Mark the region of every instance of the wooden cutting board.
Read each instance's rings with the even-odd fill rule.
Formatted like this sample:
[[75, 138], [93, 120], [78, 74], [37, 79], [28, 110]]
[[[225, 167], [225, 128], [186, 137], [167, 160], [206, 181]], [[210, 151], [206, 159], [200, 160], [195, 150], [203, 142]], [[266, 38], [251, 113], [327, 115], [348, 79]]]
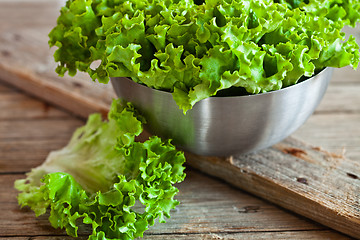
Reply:
[[[356, 238], [360, 238], [360, 164], [341, 155], [328, 152], [318, 147], [311, 146], [293, 138], [289, 138], [269, 149], [246, 155], [232, 156], [227, 158], [203, 157], [187, 153], [187, 164], [196, 168], [210, 175], [221, 178], [233, 185], [285, 208]], [[23, 10], [16, 9], [11, 1], [2, 2], [0, 13], [0, 22], [8, 22], [0, 25], [0, 78], [12, 85], [46, 101], [62, 108], [82, 118], [86, 118], [91, 113], [96, 112], [107, 113], [111, 101], [115, 96], [111, 86], [92, 82], [85, 74], [79, 74], [74, 78], [66, 77], [62, 78], [57, 76], [54, 70], [56, 66], [52, 56], [54, 50], [47, 47], [47, 34], [55, 24], [61, 2], [37, 0], [30, 3], [22, 2]], [[356, 74], [354, 71], [347, 74]]]

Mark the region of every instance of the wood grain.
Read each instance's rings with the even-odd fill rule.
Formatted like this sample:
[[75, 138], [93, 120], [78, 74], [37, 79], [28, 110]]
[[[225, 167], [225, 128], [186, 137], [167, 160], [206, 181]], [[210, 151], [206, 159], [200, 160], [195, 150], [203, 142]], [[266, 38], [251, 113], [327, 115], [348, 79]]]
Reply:
[[[359, 161], [360, 157], [359, 130], [357, 126], [360, 120], [359, 73], [345, 68], [336, 71], [326, 96], [316, 112], [294, 136], [325, 148], [340, 154], [345, 147], [347, 156], [357, 160], [338, 158], [300, 143], [292, 144], [291, 140], [248, 157], [233, 157], [232, 162], [216, 158], [189, 157], [188, 163], [212, 175], [220, 177], [234, 185], [263, 198], [355, 237], [359, 237]], [[0, 24], [0, 79], [36, 97], [84, 118], [93, 112], [102, 112], [105, 116], [114, 93], [110, 85], [104, 85], [92, 82], [85, 74], [79, 74], [73, 78], [68, 77], [60, 78], [53, 72], [56, 66], [52, 56], [54, 49], [47, 48], [47, 35], [55, 23], [60, 6], [58, 1], [33, 0], [29, 1], [3, 1], [0, 8], [0, 22], [8, 24]], [[157, 225], [150, 230], [146, 238], [151, 239], [258, 239], [262, 238], [335, 239], [346, 239], [346, 237], [294, 214], [289, 213], [220, 182], [190, 170], [186, 181], [179, 186], [181, 190], [179, 198], [184, 202], [173, 214], [167, 225]], [[24, 176], [14, 173], [21, 173], [41, 163], [48, 152], [64, 145], [76, 127], [81, 126], [83, 122], [60, 110], [31, 98], [25, 97], [17, 91], [0, 84], [0, 179], [0, 203], [0, 237], [10, 239], [22, 236], [27, 239], [34, 235], [34, 239], [52, 239], [53, 235], [58, 235], [58, 239], [63, 239], [64, 233], [50, 228], [45, 217], [35, 220], [31, 212], [24, 210], [18, 210], [15, 199], [16, 192], [12, 190], [12, 177]], [[300, 151], [285, 151], [289, 146]], [[356, 36], [360, 32], [356, 29], [350, 29]], [[298, 156], [288, 154], [297, 152]]]
[[360, 103], [360, 94], [358, 94], [360, 91], [360, 78], [359, 81], [355, 83], [348, 83], [332, 82], [329, 86], [327, 90], [323, 99], [318, 107], [315, 112], [315, 114], [330, 114], [343, 113], [347, 114], [360, 113], [360, 105], [357, 103]]
[[[5, 140], [22, 140], [27, 139], [31, 140], [42, 139], [47, 139], [49, 140], [55, 138], [61, 139], [62, 138], [68, 138], [70, 134], [74, 131], [74, 128], [79, 126], [84, 123], [77, 119], [67, 119], [53, 119], [49, 120], [45, 119], [35, 119], [24, 121], [20, 120], [16, 121], [17, 120], [2, 121], [0, 127], [0, 133], [1, 131], [0, 139]], [[24, 125], [30, 126], [22, 131], [18, 131]]]
[[[225, 184], [221, 181], [202, 174], [189, 168], [185, 182], [178, 185], [180, 192], [177, 197], [181, 203], [172, 213], [172, 218], [168, 220], [167, 224], [155, 224], [146, 234], [144, 239], [248, 239], [272, 238], [311, 239], [350, 239], [345, 236], [330, 230], [305, 218], [285, 211], [271, 204]], [[13, 188], [13, 184], [16, 179], [24, 178], [23, 173], [40, 164], [51, 150], [63, 147], [76, 127], [84, 122], [70, 116], [60, 120], [57, 115], [51, 115], [43, 116], [40, 120], [37, 115], [26, 114], [26, 117], [10, 121], [6, 119], [0, 119], [0, 125], [12, 126], [9, 122], [16, 124], [16, 133], [5, 127], [0, 132], [0, 213], [0, 239], [36, 239], [40, 240], [49, 239], [74, 239], [65, 236], [64, 230], [56, 230], [51, 227], [47, 219], [47, 215], [35, 218], [34, 213], [27, 208], [20, 209], [16, 199], [17, 191]], [[27, 112], [39, 112], [42, 106], [38, 100], [24, 96], [23, 101], [34, 102], [28, 106]], [[90, 232], [87, 228], [82, 227], [80, 231], [82, 237]], [[53, 132], [48, 131], [52, 128], [56, 129], [56, 125], [66, 125]], [[9, 96], [8, 92], [0, 94], [0, 99], [3, 94]], [[18, 96], [18, 92], [14, 91], [14, 96]], [[33, 129], [37, 130], [35, 136]], [[11, 97], [5, 101], [11, 101]], [[62, 135], [58, 134], [63, 131]]]
[[[313, 223], [306, 219], [280, 210], [273, 205], [242, 192], [227, 185], [218, 180], [210, 178], [193, 170], [187, 169], [187, 179], [182, 183], [178, 185], [180, 192], [177, 197], [181, 203], [171, 214], [172, 218], [168, 220], [166, 224], [156, 224], [147, 231], [147, 235], [178, 234], [201, 234], [203, 235], [229, 233], [249, 233], [305, 231], [326, 230], [323, 226]], [[34, 213], [27, 208], [20, 209], [16, 201], [16, 191], [13, 187], [13, 184], [16, 179], [25, 178], [22, 174], [0, 175], [0, 210], [2, 214], [0, 216], [0, 236], [26, 236], [65, 235], [64, 231], [60, 230], [56, 230], [51, 227], [47, 219], [48, 215], [46, 215], [35, 218]], [[79, 232], [80, 235], [89, 234], [89, 229], [82, 227]]]
[[[321, 240], [345, 240], [350, 239], [346, 237], [332, 232], [327, 230], [322, 231], [299, 231], [277, 232], [261, 232], [255, 233], [251, 232], [247, 233], [225, 233], [203, 234], [170, 234], [172, 235], [164, 234], [155, 235], [145, 234], [142, 240], [172, 240], [176, 239], [181, 240], [227, 240], [244, 239], [249, 240], [272, 239], [279, 239], [277, 240], [286, 239], [291, 239], [314, 240], [312, 239]], [[4, 238], [0, 237], [0, 240], [73, 240], [73, 238], [65, 236], [35, 236], [31, 237], [8, 237]], [[79, 236], [78, 240], [85, 240], [88, 238]]]
[[44, 99], [57, 106], [67, 109], [71, 108], [73, 113], [86, 118], [90, 113], [99, 112], [106, 114], [109, 104], [114, 96], [111, 86], [92, 82], [87, 75], [80, 73], [69, 81], [56, 75], [55, 71], [56, 65], [52, 56], [54, 49], [49, 50], [48, 43], [48, 34], [56, 23], [56, 19], [59, 13], [60, 6], [59, 1], [41, 1], [21, 2], [21, 7], [27, 11], [19, 11], [15, 3], [7, 1], [1, 4], [0, 13], [0, 22], [6, 22], [9, 24], [0, 24], [0, 79], [18, 88], [28, 92], [37, 97]]
[[325, 114], [320, 114], [314, 115], [298, 130], [292, 135], [301, 140], [317, 146], [321, 146], [327, 150], [339, 154], [343, 154], [347, 157], [355, 161], [360, 162], [360, 129], [358, 126], [360, 122], [360, 113], [338, 113], [334, 114], [329, 113]]
[[360, 163], [347, 159], [340, 155], [333, 154], [298, 141], [289, 137], [288, 139], [270, 148], [255, 153], [230, 157], [225, 159], [201, 157], [190, 154], [187, 157], [187, 163], [209, 174], [220, 178], [244, 190], [311, 219], [354, 237], [360, 237]]
[[51, 117], [64, 118], [69, 117], [69, 114], [54, 107], [45, 102], [41, 102], [27, 97], [23, 94], [19, 92], [2, 92], [0, 87], [0, 93], [2, 93], [0, 96], [0, 109], [3, 111], [0, 111], [0, 120], [12, 120], [30, 118], [37, 119], [47, 117]]
[[18, 139], [14, 140], [4, 139], [0, 140], [0, 151], [1, 155], [0, 160], [0, 173], [22, 173], [27, 172], [31, 169], [41, 164], [46, 158], [50, 151], [56, 150], [66, 145], [68, 141], [69, 136], [62, 138], [54, 137], [50, 139], [48, 138], [32, 140], [33, 139]]

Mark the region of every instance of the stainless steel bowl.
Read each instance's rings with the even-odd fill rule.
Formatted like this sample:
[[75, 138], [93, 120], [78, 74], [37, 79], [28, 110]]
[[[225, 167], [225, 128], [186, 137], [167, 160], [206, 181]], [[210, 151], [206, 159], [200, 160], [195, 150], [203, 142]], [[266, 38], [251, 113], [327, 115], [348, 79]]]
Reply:
[[118, 97], [131, 102], [147, 119], [146, 129], [151, 133], [166, 138], [171, 138], [176, 146], [184, 150], [201, 155], [214, 156], [226, 156], [234, 154], [251, 152], [268, 147], [284, 139], [301, 126], [313, 112], [321, 100], [326, 90], [332, 74], [332, 68], [327, 68], [315, 76], [297, 84], [280, 90], [261, 94], [229, 97], [210, 97], [195, 104], [193, 108], [184, 115], [175, 102], [170, 93], [153, 89], [134, 82], [126, 78], [112, 78], [111, 81]]

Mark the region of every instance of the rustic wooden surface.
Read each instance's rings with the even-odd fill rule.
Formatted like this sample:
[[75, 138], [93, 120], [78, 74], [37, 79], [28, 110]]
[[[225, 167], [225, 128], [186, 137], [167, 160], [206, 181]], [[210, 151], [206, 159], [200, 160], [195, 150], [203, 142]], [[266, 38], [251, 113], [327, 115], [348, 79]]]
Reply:
[[[46, 100], [51, 103], [66, 109], [70, 106], [75, 114], [79, 116], [86, 117], [93, 112], [100, 112], [105, 114], [112, 99], [115, 96], [110, 85], [101, 84], [90, 81], [86, 75], [80, 73], [69, 81], [64, 81], [64, 79], [54, 74], [54, 70], [57, 64], [54, 61], [52, 56], [55, 49], [49, 49], [47, 35], [55, 24], [63, 1], [57, 0], [45, 1], [47, 0], [0, 0], [0, 78], [19, 88], [31, 93], [36, 96]], [[70, 93], [68, 89], [72, 90]], [[24, 82], [25, 79], [29, 80]]]
[[[186, 180], [178, 185], [180, 192], [177, 197], [181, 203], [172, 213], [171, 219], [165, 224], [158, 224], [152, 227], [143, 238], [148, 240], [163, 239], [268, 239], [348, 239], [350, 238], [303, 217], [289, 212], [263, 200], [257, 198], [216, 179], [207, 176], [188, 167]], [[28, 208], [20, 209], [16, 199], [17, 191], [13, 188], [14, 180], [24, 177], [24, 173], [43, 162], [49, 151], [60, 148], [66, 144], [75, 128], [82, 125], [84, 121], [52, 106], [28, 96], [21, 92], [0, 82], [0, 192], [0, 239], [19, 240], [31, 239], [36, 240], [48, 240], [72, 239], [65, 236], [64, 231], [53, 229], [49, 224], [45, 215], [38, 218]], [[81, 229], [80, 233], [81, 239], [86, 239], [87, 229]]]
[[292, 138], [288, 138], [270, 148], [254, 153], [228, 157], [223, 159], [219, 158], [199, 157], [188, 153], [187, 160], [188, 164], [213, 176], [223, 179], [229, 183], [255, 195], [268, 200], [278, 205], [314, 220], [325, 225], [354, 237], [360, 237], [360, 175], [360, 163], [346, 158], [342, 155], [328, 152], [320, 148], [308, 145]]
[[[173, 214], [167, 225], [156, 225], [147, 234], [145, 239], [265, 239], [269, 238], [302, 239], [347, 239], [346, 236], [298, 216], [287, 212], [268, 203], [246, 194], [223, 183], [205, 176], [193, 170], [188, 170], [188, 176], [185, 182], [179, 185], [180, 190], [179, 199], [182, 203]], [[55, 1], [34, 0], [30, 1], [0, 1], [0, 79], [62, 108], [70, 110], [83, 117], [94, 111], [105, 113], [114, 94], [109, 86], [93, 83], [81, 74], [74, 78], [61, 79], [55, 75], [53, 70], [55, 66], [48, 48], [46, 35], [55, 23], [60, 3]], [[51, 229], [45, 217], [38, 219], [29, 211], [18, 209], [15, 198], [16, 193], [12, 186], [15, 179], [23, 177], [23, 173], [42, 162], [50, 150], [62, 147], [69, 138], [73, 130], [84, 122], [71, 115], [46, 103], [31, 98], [7, 85], [0, 84], [0, 185], [1, 189], [0, 194], [0, 239], [58, 239], [64, 239], [64, 232]], [[354, 166], [358, 166], [360, 157], [360, 129], [357, 125], [360, 119], [359, 73], [348, 69], [337, 70], [323, 102], [317, 111], [309, 120], [294, 136], [315, 145], [319, 146], [341, 155], [345, 149], [345, 155], [353, 160]], [[344, 171], [346, 181], [352, 181], [358, 191], [359, 181], [355, 176], [360, 175], [357, 167], [349, 175]], [[292, 179], [300, 178], [298, 185], [304, 187], [303, 175]], [[72, 88], [72, 93], [60, 90]], [[351, 169], [353, 165], [345, 165], [346, 169]], [[357, 191], [350, 192], [356, 197]], [[87, 231], [83, 229], [82, 236]]]

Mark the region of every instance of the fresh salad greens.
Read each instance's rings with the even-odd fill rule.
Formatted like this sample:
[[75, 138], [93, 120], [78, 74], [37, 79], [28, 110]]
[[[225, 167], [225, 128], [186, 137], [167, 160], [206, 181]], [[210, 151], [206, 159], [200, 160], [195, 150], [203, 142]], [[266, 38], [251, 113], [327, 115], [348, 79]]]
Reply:
[[135, 142], [134, 138], [142, 132], [142, 126], [144, 119], [138, 115], [132, 106], [118, 100], [113, 102], [107, 121], [103, 122], [100, 114], [91, 115], [85, 125], [76, 130], [67, 146], [60, 150], [52, 152], [43, 164], [28, 173], [27, 178], [15, 181], [15, 187], [21, 192], [18, 196], [19, 204], [30, 207], [37, 216], [44, 214], [50, 208], [50, 215], [49, 220], [54, 228], [65, 228], [68, 234], [72, 236], [78, 236], [78, 225], [82, 223], [91, 225], [92, 233], [88, 239], [108, 240], [113, 239], [133, 239], [142, 235], [149, 225], [153, 225], [155, 219], [159, 218], [160, 222], [165, 222], [164, 217], [169, 217], [170, 212], [179, 202], [173, 199], [178, 190], [173, 184], [183, 181], [185, 176], [183, 164], [185, 160], [183, 153], [178, 151], [167, 141], [163, 141], [157, 137], [152, 137], [143, 143]]
[[248, 93], [253, 94], [275, 90], [294, 84], [303, 76], [308, 77], [326, 67], [341, 67], [350, 65], [355, 69], [359, 62], [359, 48], [352, 36], [345, 40], [345, 35], [341, 30], [346, 25], [354, 26], [360, 20], [360, 2], [355, 0], [198, 0], [68, 0], [59, 17], [57, 26], [51, 31], [49, 45], [58, 47], [54, 56], [59, 65], [57, 71], [61, 76], [66, 72], [73, 76], [77, 70], [88, 72], [92, 79], [106, 84], [110, 77], [128, 77], [149, 87], [171, 92], [175, 101], [184, 112], [192, 108], [194, 104], [202, 99], [215, 95], [220, 90], [235, 87], [245, 88]]

